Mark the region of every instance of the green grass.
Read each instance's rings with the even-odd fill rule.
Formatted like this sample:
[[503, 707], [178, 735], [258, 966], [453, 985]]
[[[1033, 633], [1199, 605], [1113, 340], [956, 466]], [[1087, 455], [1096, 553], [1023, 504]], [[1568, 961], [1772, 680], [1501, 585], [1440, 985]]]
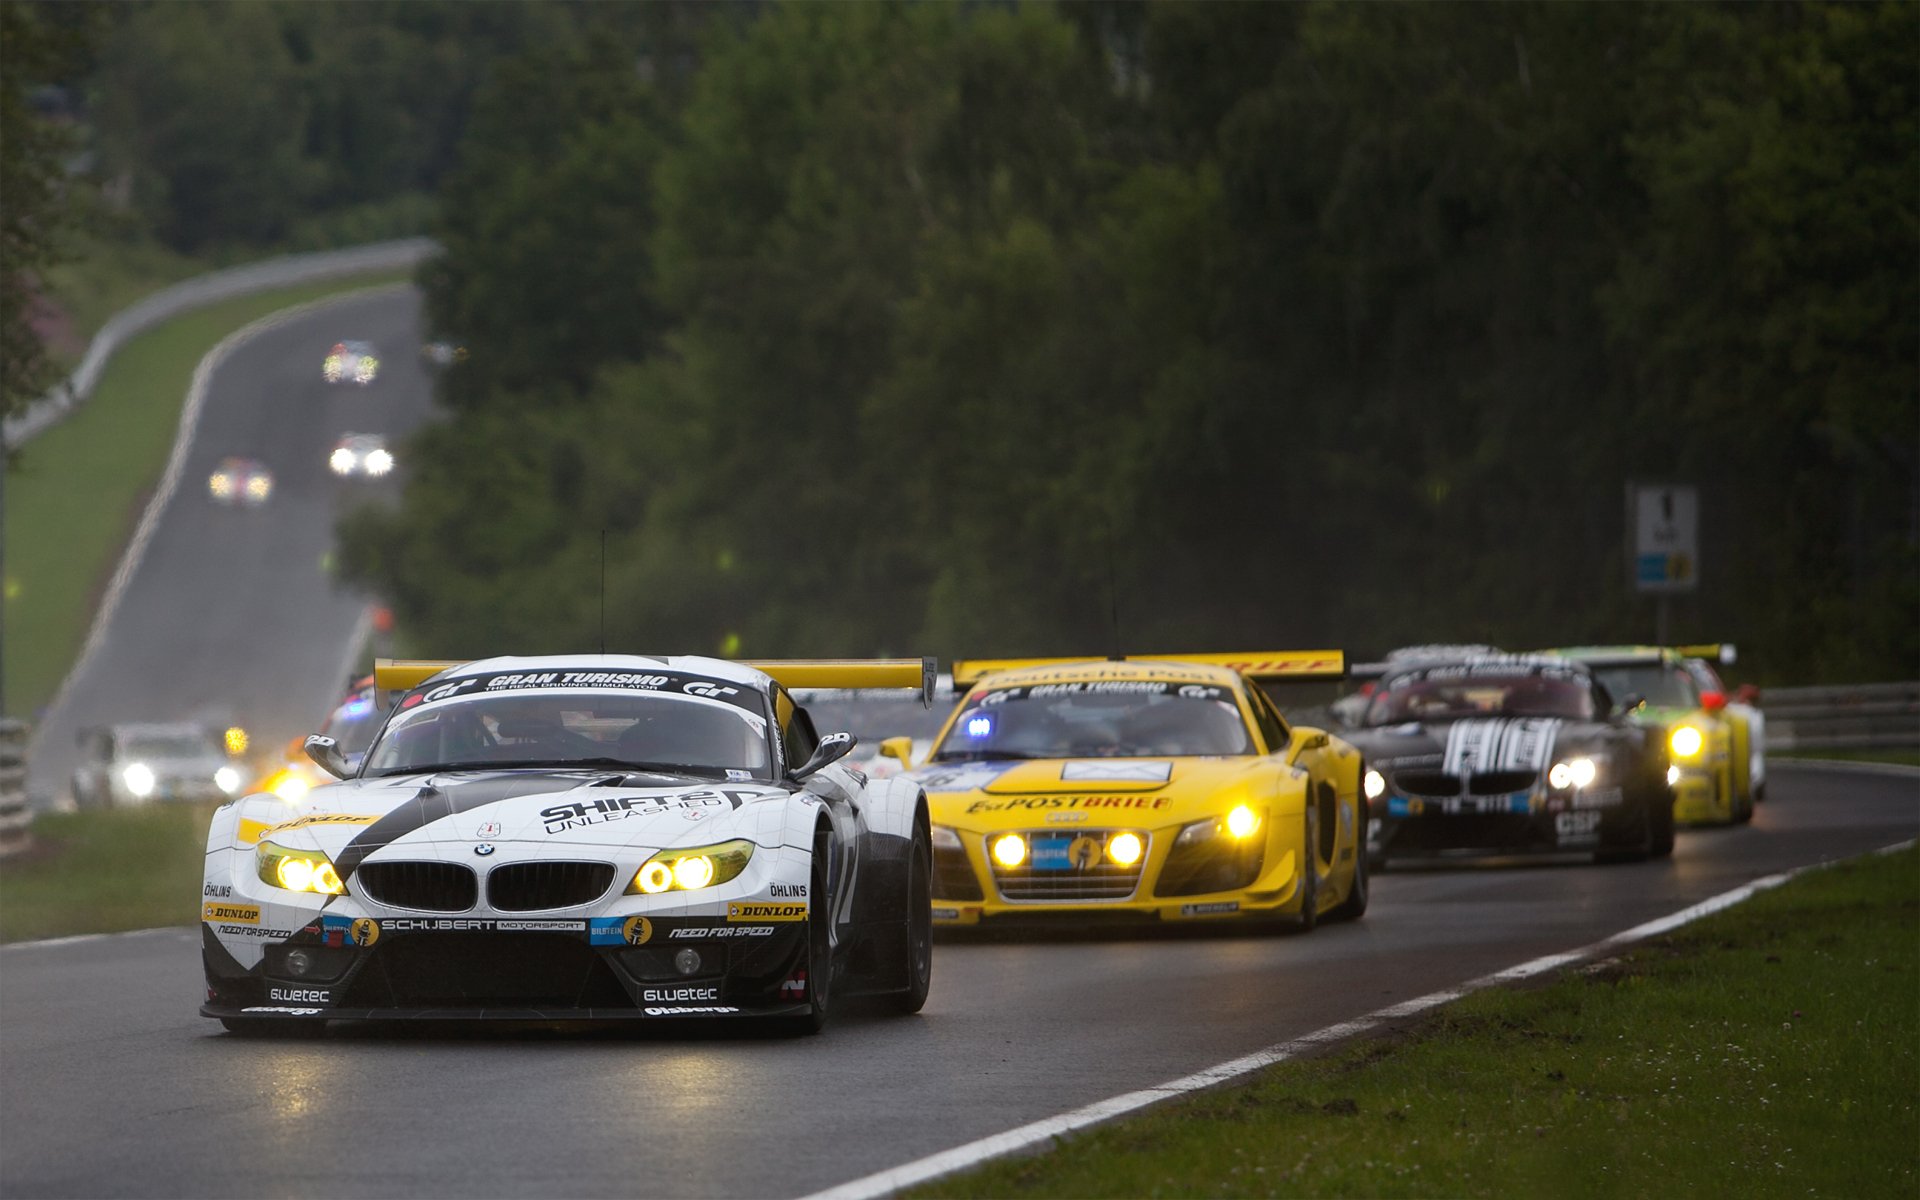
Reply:
[[1538, 988], [1479, 992], [1400, 1033], [1355, 1044], [1330, 1057], [1278, 1065], [1249, 1083], [1069, 1138], [1045, 1156], [1005, 1161], [907, 1193], [921, 1197], [1292, 1196], [1912, 1196], [1920, 1191], [1920, 854], [1912, 849], [1816, 872], [1598, 967], [1567, 973]]
[[78, 343], [76, 352], [57, 354], [57, 361], [68, 371], [77, 364], [86, 344], [111, 316], [150, 294], [172, 284], [218, 268], [216, 263], [178, 253], [147, 237], [111, 237], [94, 235], [78, 238], [68, 249], [69, 259], [47, 270], [45, 281], [48, 293], [70, 317]]
[[153, 805], [134, 809], [39, 814], [32, 825], [35, 849], [22, 859], [0, 862], [0, 942], [195, 923], [198, 919], [206, 837], [214, 804]]
[[174, 319], [132, 340], [110, 361], [91, 400], [67, 419], [24, 446], [7, 470], [5, 505], [5, 712], [29, 717], [51, 698], [83, 643], [94, 609], [168, 457], [193, 369], [201, 357], [229, 333], [277, 310], [320, 297], [406, 278], [404, 273], [387, 273], [293, 287], [231, 300]]

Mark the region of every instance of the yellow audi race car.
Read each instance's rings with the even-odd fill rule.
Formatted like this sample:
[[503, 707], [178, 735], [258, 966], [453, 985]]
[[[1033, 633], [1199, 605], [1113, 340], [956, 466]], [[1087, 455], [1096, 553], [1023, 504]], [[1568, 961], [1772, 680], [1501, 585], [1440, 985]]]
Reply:
[[[964, 693], [922, 765], [906, 774], [928, 794], [934, 857], [933, 916], [936, 925], [971, 925], [1036, 915], [1086, 922], [1108, 918], [1168, 921], [1250, 918], [1311, 928], [1319, 919], [1360, 917], [1368, 900], [1361, 756], [1352, 746], [1319, 730], [1290, 725], [1252, 680], [1338, 678], [1345, 672], [1342, 653], [1183, 655], [1100, 660], [1052, 659], [959, 662], [952, 668], [955, 689]], [[894, 738], [882, 750], [902, 762], [911, 754], [907, 738]]]
[[1663, 729], [1671, 756], [1676, 821], [1684, 823], [1743, 823], [1751, 820], [1755, 802], [1764, 798], [1765, 767], [1763, 718], [1757, 709], [1728, 695], [1707, 660], [1732, 663], [1735, 647], [1716, 644], [1672, 647], [1637, 646], [1573, 647], [1548, 652], [1582, 661], [1636, 723]]

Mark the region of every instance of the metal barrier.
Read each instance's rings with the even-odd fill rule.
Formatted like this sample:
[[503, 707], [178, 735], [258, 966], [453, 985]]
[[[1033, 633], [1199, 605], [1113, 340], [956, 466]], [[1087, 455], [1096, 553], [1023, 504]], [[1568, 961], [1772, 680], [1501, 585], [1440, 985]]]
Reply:
[[341, 250], [292, 255], [204, 274], [160, 290], [113, 316], [94, 336], [81, 363], [69, 379], [4, 423], [0, 445], [16, 448], [65, 417], [89, 398], [111, 356], [133, 337], [174, 316], [229, 298], [339, 277], [412, 268], [437, 250], [437, 244], [426, 238], [413, 238]]
[[32, 814], [26, 794], [26, 749], [28, 741], [28, 726], [24, 721], [0, 718], [0, 858], [5, 858], [29, 848]]
[[1763, 693], [1760, 704], [1766, 718], [1766, 743], [1769, 750], [1898, 747], [1920, 747], [1920, 681], [1861, 685], [1770, 688]]

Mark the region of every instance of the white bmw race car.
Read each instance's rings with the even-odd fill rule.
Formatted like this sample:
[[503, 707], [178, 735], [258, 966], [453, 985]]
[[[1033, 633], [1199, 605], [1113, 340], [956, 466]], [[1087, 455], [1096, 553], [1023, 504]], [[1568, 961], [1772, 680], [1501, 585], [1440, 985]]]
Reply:
[[377, 687], [405, 690], [355, 772], [328, 737], [308, 738], [308, 754], [341, 781], [312, 789], [296, 805], [262, 792], [220, 807], [210, 825], [203, 890], [203, 951], [208, 991], [201, 1013], [242, 1034], [314, 1028], [328, 1019], [418, 1018], [559, 1021], [737, 1016], [778, 1018], [798, 1030], [817, 1030], [839, 996], [883, 993], [901, 1013], [921, 1008], [931, 979], [930, 840], [925, 794], [907, 779], [873, 780], [839, 762], [855, 745], [848, 733], [820, 734], [786, 688], [906, 686], [931, 695], [932, 660], [735, 663], [711, 658], [575, 655], [376, 665]]

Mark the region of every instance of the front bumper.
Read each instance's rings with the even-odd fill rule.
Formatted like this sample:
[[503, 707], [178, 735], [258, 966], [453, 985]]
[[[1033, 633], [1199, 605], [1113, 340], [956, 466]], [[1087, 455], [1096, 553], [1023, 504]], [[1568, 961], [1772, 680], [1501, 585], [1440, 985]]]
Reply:
[[256, 967], [244, 968], [224, 949], [211, 926], [202, 926], [208, 997], [201, 1015], [232, 1019], [331, 1019], [603, 1021], [613, 1019], [793, 1016], [808, 1011], [805, 920], [729, 924], [709, 918], [625, 918], [419, 917], [372, 919], [325, 915], [268, 947]]
[[1717, 823], [1730, 821], [1732, 817], [1731, 787], [1726, 778], [1728, 774], [1723, 762], [1698, 766], [1681, 766], [1673, 788], [1675, 821], [1681, 823]]
[[1427, 796], [1387, 793], [1371, 801], [1367, 851], [1375, 858], [1433, 858], [1480, 853], [1566, 853], [1591, 851], [1617, 838], [1615, 833], [1634, 819], [1623, 790], [1616, 786], [1598, 786], [1565, 792], [1539, 788], [1493, 795]]

